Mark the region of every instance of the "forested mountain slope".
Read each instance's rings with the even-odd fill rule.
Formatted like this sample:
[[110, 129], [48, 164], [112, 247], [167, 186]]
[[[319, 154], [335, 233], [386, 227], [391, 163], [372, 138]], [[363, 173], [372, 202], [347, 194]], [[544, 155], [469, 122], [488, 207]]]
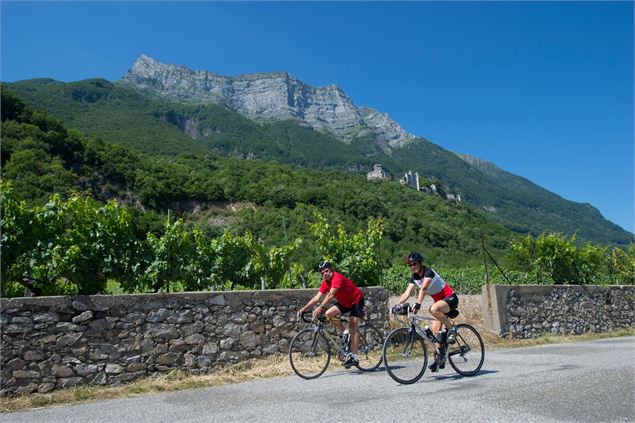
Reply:
[[[285, 228], [289, 239], [309, 237], [309, 225], [314, 219], [314, 210], [318, 210], [333, 225], [342, 224], [347, 230], [356, 231], [365, 227], [369, 217], [383, 218], [385, 230], [380, 254], [386, 265], [400, 260], [410, 250], [423, 250], [430, 259], [438, 263], [463, 265], [480, 261], [481, 233], [495, 254], [502, 257], [507, 253], [512, 232], [487, 219], [468, 205], [454, 203], [402, 186], [396, 182], [369, 182], [361, 175], [339, 170], [307, 170], [273, 162], [188, 153], [177, 156], [151, 156], [83, 134], [44, 112], [33, 110], [10, 91], [2, 89], [2, 157], [3, 179], [11, 181], [17, 197], [32, 203], [44, 203], [53, 191], [64, 195], [80, 190], [102, 201], [113, 198], [134, 208], [136, 230], [140, 235], [149, 231], [160, 232], [167, 210], [203, 227], [206, 232], [219, 234], [226, 229], [239, 234], [249, 230], [267, 245], [285, 245]], [[311, 269], [316, 259], [315, 246], [307, 245], [296, 259]]]
[[[256, 122], [225, 106], [214, 102], [188, 101], [132, 86], [128, 83], [114, 83], [101, 79], [88, 80], [70, 83], [39, 79], [13, 83], [7, 85], [33, 107], [45, 109], [72, 127], [109, 142], [118, 143], [153, 156], [174, 156], [181, 153], [196, 154], [212, 153], [233, 157], [273, 160], [298, 167], [318, 169], [339, 169], [364, 174], [369, 171], [374, 163], [380, 163], [397, 179], [409, 170], [419, 173], [422, 180], [437, 181], [445, 191], [460, 195], [464, 201], [474, 206], [474, 211], [519, 233], [559, 232], [570, 235], [576, 233], [579, 242], [626, 245], [633, 240], [633, 235], [603, 218], [594, 206], [568, 201], [522, 178], [501, 170], [495, 172], [473, 161], [466, 160], [422, 138], [409, 139], [392, 146], [388, 150], [371, 134], [355, 137], [345, 142], [327, 134], [303, 126], [295, 120]], [[363, 177], [350, 176], [352, 180], [363, 182]]]

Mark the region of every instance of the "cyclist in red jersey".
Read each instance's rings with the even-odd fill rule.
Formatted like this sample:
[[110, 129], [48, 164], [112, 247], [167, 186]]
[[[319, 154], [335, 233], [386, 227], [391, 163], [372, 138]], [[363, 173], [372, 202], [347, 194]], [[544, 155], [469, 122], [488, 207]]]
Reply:
[[[319, 264], [318, 268], [323, 278], [321, 285], [317, 294], [303, 307], [299, 310], [298, 314], [302, 314], [306, 310], [318, 303], [323, 295], [326, 295], [319, 305], [313, 312], [313, 319], [317, 318], [324, 310], [326, 318], [335, 318], [342, 314], [350, 313], [349, 322], [349, 328], [351, 336], [351, 353], [344, 365], [348, 368], [358, 363], [357, 353], [359, 343], [357, 327], [360, 319], [363, 318], [364, 308], [364, 298], [360, 289], [351, 281], [339, 273], [333, 270], [332, 264], [328, 261], [324, 261]], [[340, 333], [344, 332], [344, 325], [338, 320], [333, 320], [334, 325], [336, 326]], [[333, 297], [337, 301], [336, 304], [327, 309], [326, 306]]]
[[[423, 256], [417, 252], [413, 252], [406, 257], [406, 264], [409, 265], [412, 272], [412, 277], [406, 289], [399, 300], [399, 304], [404, 303], [410, 296], [415, 286], [419, 288], [417, 300], [413, 308], [413, 312], [417, 313], [427, 292], [432, 297], [433, 303], [429, 310], [436, 320], [432, 322], [430, 327], [436, 337], [443, 324], [447, 330], [447, 342], [452, 343], [456, 334], [454, 327], [447, 315], [451, 311], [456, 309], [458, 305], [458, 297], [452, 288], [432, 269], [423, 265]], [[436, 361], [429, 367], [433, 372], [437, 370], [437, 363]]]

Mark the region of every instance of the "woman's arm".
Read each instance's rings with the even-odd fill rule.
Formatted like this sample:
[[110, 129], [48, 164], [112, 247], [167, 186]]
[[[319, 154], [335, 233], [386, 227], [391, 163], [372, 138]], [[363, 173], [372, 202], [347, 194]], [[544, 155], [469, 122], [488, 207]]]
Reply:
[[432, 281], [432, 278], [424, 278], [420, 289], [418, 294], [417, 301], [414, 307], [414, 312], [417, 313], [420, 308], [425, 296], [427, 288], [428, 288]]
[[416, 286], [412, 283], [409, 283], [406, 289], [399, 299], [398, 304], [401, 304], [405, 302], [410, 296], [414, 286]]

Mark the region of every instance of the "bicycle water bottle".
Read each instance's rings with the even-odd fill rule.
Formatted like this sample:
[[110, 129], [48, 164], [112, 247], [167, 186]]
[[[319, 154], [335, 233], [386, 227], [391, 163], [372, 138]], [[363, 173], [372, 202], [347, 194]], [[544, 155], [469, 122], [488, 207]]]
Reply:
[[347, 352], [348, 352], [349, 348], [350, 334], [350, 332], [347, 328], [342, 334], [341, 339], [342, 345], [342, 349]]

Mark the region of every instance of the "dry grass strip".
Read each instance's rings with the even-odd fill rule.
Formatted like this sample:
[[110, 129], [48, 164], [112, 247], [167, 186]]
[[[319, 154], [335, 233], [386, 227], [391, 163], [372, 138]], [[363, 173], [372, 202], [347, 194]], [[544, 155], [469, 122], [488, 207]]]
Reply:
[[115, 387], [91, 386], [80, 386], [60, 390], [45, 394], [37, 393], [12, 397], [0, 398], [0, 412], [7, 412], [89, 401], [138, 396], [153, 393], [166, 392], [228, 384], [292, 374], [286, 355], [279, 355], [263, 359], [246, 361], [206, 375], [192, 375], [184, 371], [176, 370], [156, 378], [148, 378], [135, 382]]

